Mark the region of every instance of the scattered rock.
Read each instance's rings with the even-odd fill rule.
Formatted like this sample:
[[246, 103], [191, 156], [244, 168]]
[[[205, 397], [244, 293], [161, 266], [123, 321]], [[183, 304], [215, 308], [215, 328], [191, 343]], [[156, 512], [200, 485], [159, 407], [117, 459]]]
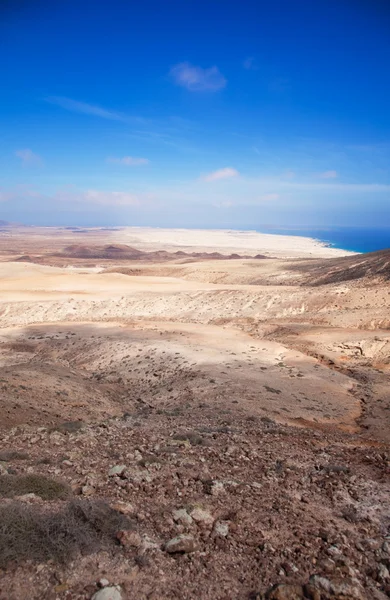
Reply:
[[97, 592], [93, 595], [92, 600], [122, 600], [122, 597], [119, 589], [115, 586], [108, 586], [110, 587], [105, 587]]
[[359, 600], [365, 600], [365, 595], [358, 580], [354, 579], [350, 579], [330, 580], [324, 577], [317, 575], [315, 575], [310, 578], [309, 583], [306, 587], [307, 591], [313, 594], [313, 591], [317, 590], [321, 592], [320, 598], [322, 599], [322, 593], [329, 595], [324, 598], [328, 597], [332, 598], [337, 598]]
[[388, 568], [382, 563], [380, 563], [378, 569], [378, 580], [384, 582], [388, 581], [390, 578], [390, 574]]
[[181, 523], [184, 525], [191, 525], [193, 521], [193, 518], [188, 513], [185, 509], [178, 509], [174, 511], [173, 512], [173, 517], [174, 521]]
[[266, 592], [265, 598], [268, 600], [300, 600], [305, 598], [303, 587], [300, 585], [278, 584]]
[[132, 504], [120, 501], [111, 504], [111, 508], [116, 511], [128, 516], [129, 515], [134, 515], [136, 511], [135, 510], [134, 506]]
[[214, 530], [217, 535], [221, 537], [227, 537], [229, 533], [229, 523], [225, 521], [217, 521], [214, 526]]
[[135, 531], [127, 530], [120, 530], [116, 536], [122, 546], [126, 547], [130, 547], [139, 548], [142, 542], [141, 536]]
[[214, 496], [216, 496], [224, 492], [225, 492], [224, 484], [222, 482], [218, 481], [214, 481], [211, 483], [210, 490], [210, 494]]
[[123, 476], [126, 470], [126, 465], [115, 465], [109, 470], [108, 475], [110, 477], [119, 476], [119, 477]]
[[169, 554], [182, 553], [190, 553], [196, 551], [196, 544], [194, 538], [191, 536], [182, 534], [168, 541], [165, 545], [165, 549]]
[[142, 539], [142, 542], [140, 548], [140, 553], [143, 554], [148, 551], [151, 550], [160, 550], [161, 548], [161, 543], [158, 543], [150, 538], [146, 535], [144, 535]]
[[214, 522], [214, 518], [209, 511], [206, 510], [199, 507], [197, 507], [192, 510], [190, 514], [193, 520], [197, 522], [198, 523], [206, 525], [212, 525]]

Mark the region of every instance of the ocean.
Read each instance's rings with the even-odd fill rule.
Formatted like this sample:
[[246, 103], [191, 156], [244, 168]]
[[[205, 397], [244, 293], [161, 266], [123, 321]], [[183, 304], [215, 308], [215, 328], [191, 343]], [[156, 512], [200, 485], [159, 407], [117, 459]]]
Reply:
[[333, 247], [358, 252], [370, 252], [390, 248], [390, 228], [357, 228], [353, 227], [315, 228], [278, 228], [263, 226], [254, 228], [257, 232], [264, 233], [310, 237], [317, 239]]

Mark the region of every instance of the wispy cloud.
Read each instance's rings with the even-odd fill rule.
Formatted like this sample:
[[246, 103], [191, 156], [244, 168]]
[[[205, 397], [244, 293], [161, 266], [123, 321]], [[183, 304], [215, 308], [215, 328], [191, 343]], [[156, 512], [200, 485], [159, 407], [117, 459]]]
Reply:
[[329, 170], [319, 174], [319, 177], [323, 179], [334, 179], [338, 177], [337, 171], [333, 170]]
[[186, 88], [191, 91], [217, 91], [225, 87], [228, 82], [215, 65], [209, 68], [203, 68], [199, 66], [194, 66], [187, 62], [183, 62], [172, 67], [169, 73], [175, 84]]
[[243, 65], [244, 69], [249, 70], [258, 70], [258, 66], [257, 66], [255, 58], [252, 55], [251, 57], [247, 57], [243, 62]]
[[8, 202], [27, 201], [41, 207], [49, 205], [58, 207], [60, 203], [67, 206], [68, 208], [77, 210], [83, 206], [110, 207], [146, 207], [152, 203], [154, 198], [154, 193], [150, 191], [140, 191], [142, 192], [90, 189], [80, 189], [72, 185], [66, 186], [48, 193], [43, 192], [27, 185], [19, 185], [9, 189], [0, 188], [0, 202]]
[[239, 172], [235, 169], [230, 167], [226, 167], [215, 171], [208, 174], [202, 177], [201, 180], [209, 182], [219, 180], [226, 179], [239, 176]]
[[136, 166], [145, 165], [150, 163], [149, 159], [145, 158], [128, 156], [121, 157], [123, 158], [109, 157], [107, 158], [107, 162], [112, 163], [118, 164], [126, 166]]
[[96, 105], [78, 101], [66, 97], [52, 96], [45, 99], [48, 103], [57, 105], [66, 110], [98, 117], [110, 120], [122, 121], [127, 120], [125, 116], [121, 114], [101, 107]]
[[43, 166], [43, 161], [41, 157], [30, 149], [21, 149], [16, 151], [15, 154], [17, 157], [21, 159], [23, 166]]

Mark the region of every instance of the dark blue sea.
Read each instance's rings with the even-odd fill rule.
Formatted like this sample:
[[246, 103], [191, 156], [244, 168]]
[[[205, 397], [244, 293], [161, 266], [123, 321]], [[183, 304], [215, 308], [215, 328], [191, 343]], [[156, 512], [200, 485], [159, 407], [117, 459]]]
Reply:
[[370, 252], [390, 248], [390, 227], [386, 228], [356, 228], [352, 227], [318, 228], [280, 228], [263, 226], [254, 228], [257, 232], [285, 235], [290, 235], [316, 238], [332, 247], [359, 252]]

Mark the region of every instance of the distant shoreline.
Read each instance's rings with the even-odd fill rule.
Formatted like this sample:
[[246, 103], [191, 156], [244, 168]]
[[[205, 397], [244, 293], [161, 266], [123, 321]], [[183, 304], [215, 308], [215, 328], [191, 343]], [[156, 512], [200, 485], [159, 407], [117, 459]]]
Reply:
[[328, 256], [336, 256], [377, 251], [390, 248], [390, 228], [326, 227], [319, 228], [258, 226], [255, 224], [248, 227], [233, 228], [155, 227], [112, 225], [80, 225], [40, 226], [13, 224], [9, 223], [0, 230], [0, 234], [8, 234], [17, 229], [26, 232], [39, 231], [45, 235], [52, 231], [66, 231], [75, 239], [78, 234], [104, 232], [117, 240], [130, 245], [129, 238], [134, 237], [134, 243], [140, 243], [146, 250], [148, 245], [155, 249], [163, 244], [165, 249], [175, 250], [193, 248], [212, 251], [227, 251], [250, 254], [263, 253], [270, 255], [287, 257]]
[[330, 248], [334, 248], [357, 253], [372, 252], [390, 248], [390, 228], [371, 228], [345, 227], [303, 228], [285, 228], [259, 227], [257, 230], [261, 233], [273, 233], [280, 235], [310, 237], [315, 239]]
[[166, 249], [170, 251], [194, 248], [200, 251], [211, 252], [246, 254], [250, 255], [263, 254], [270, 257], [293, 258], [319, 258], [345, 256], [355, 253], [350, 251], [329, 246], [327, 243], [313, 237], [295, 235], [259, 232], [254, 229], [249, 230], [217, 229], [154, 228], [144, 227], [125, 227], [115, 233], [115, 238], [118, 242], [146, 250]]

